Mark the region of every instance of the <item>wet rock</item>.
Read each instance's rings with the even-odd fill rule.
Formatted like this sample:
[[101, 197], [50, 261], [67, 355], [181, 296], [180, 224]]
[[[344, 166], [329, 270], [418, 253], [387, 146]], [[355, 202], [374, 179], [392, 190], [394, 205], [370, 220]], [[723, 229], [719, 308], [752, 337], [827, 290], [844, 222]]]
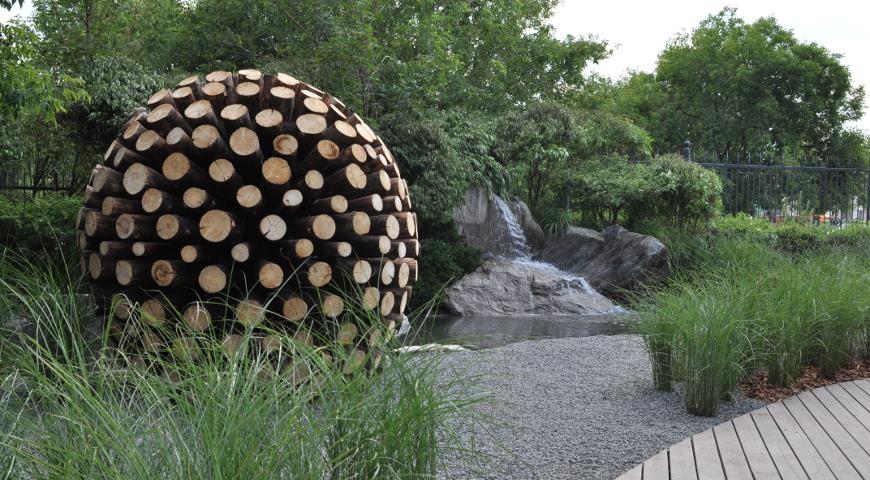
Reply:
[[524, 233], [528, 244], [534, 252], [543, 248], [546, 238], [544, 231], [534, 218], [528, 206], [521, 200], [515, 198], [508, 204], [514, 214], [517, 221]]
[[509, 203], [482, 187], [472, 187], [467, 190], [464, 202], [454, 209], [453, 216], [458, 233], [470, 244], [486, 252], [496, 255], [509, 257], [528, 256], [531, 250], [541, 248], [545, 238], [544, 232], [534, 219], [528, 207], [521, 200], [515, 200]]
[[446, 290], [445, 305], [451, 313], [461, 315], [567, 314], [601, 314], [614, 310], [614, 304], [609, 300], [589, 287], [582, 278], [567, 275], [550, 265], [525, 260], [497, 257], [487, 259], [476, 271], [465, 276]]
[[562, 235], [548, 239], [538, 258], [563, 270], [584, 278], [596, 289], [607, 294], [614, 294], [623, 289], [634, 290], [642, 285], [655, 282], [668, 274], [667, 249], [659, 240], [652, 236], [631, 232], [618, 225], [612, 225], [599, 233], [589, 229], [571, 228]]

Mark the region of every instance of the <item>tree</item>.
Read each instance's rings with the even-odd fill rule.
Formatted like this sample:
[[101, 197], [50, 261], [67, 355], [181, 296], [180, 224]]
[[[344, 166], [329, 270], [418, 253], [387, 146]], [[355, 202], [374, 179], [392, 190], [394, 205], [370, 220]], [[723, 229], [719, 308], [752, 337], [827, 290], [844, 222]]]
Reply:
[[576, 116], [569, 110], [557, 104], [537, 103], [526, 109], [518, 109], [504, 117], [497, 129], [499, 140], [495, 149], [497, 158], [506, 165], [519, 181], [519, 185], [515, 186], [522, 194], [533, 213], [538, 213], [548, 186], [552, 185], [558, 173], [564, 170], [572, 152], [578, 151], [582, 144], [580, 130]]
[[497, 128], [496, 158], [507, 166], [518, 182], [514, 188], [520, 192], [535, 215], [543, 220], [552, 219], [555, 208], [565, 208], [556, 204], [560, 196], [556, 187], [563, 179], [587, 168], [584, 162], [603, 156], [615, 155], [624, 158], [644, 158], [650, 155], [650, 137], [644, 130], [625, 118], [608, 112], [570, 108], [558, 103], [538, 102], [523, 108], [517, 108], [499, 122]]
[[40, 117], [50, 123], [54, 123], [57, 115], [65, 111], [71, 102], [87, 100], [87, 95], [81, 88], [81, 81], [68, 75], [57, 74], [34, 64], [38, 39], [37, 35], [27, 25], [15, 22], [0, 25], [0, 69], [3, 73], [0, 77], [0, 119], [4, 118], [16, 117], [20, 114], [32, 114]]
[[[829, 149], [847, 121], [860, 118], [864, 99], [863, 87], [852, 85], [849, 71], [841, 62], [839, 56], [816, 44], [799, 42], [793, 34], [770, 17], [747, 23], [737, 17], [735, 9], [726, 9], [707, 18], [690, 34], [680, 35], [671, 41], [659, 57], [655, 78], [662, 90], [657, 89], [648, 75], [635, 75], [621, 87], [624, 104], [655, 133], [661, 147], [675, 152], [686, 138], [712, 151], [720, 158], [728, 154], [731, 158], [764, 148], [799, 147], [821, 153]], [[641, 95], [645, 90], [654, 103], [650, 103]]]
[[34, 0], [33, 25], [43, 39], [40, 43], [40, 62], [81, 78], [93, 68], [99, 57], [123, 58], [137, 63], [146, 68], [161, 71], [170, 70], [179, 61], [177, 57], [186, 52], [186, 46], [179, 44], [186, 20], [184, 3], [176, 0]]
[[401, 159], [403, 176], [413, 190], [415, 206], [423, 225], [430, 233], [446, 225], [451, 230], [452, 213], [454, 206], [462, 200], [468, 187], [474, 185], [484, 185], [496, 190], [506, 182], [504, 168], [492, 157], [493, 134], [484, 117], [460, 110], [446, 112], [435, 111], [415, 113], [411, 112], [396, 113], [385, 116], [380, 123], [378, 130], [396, 157]]
[[467, 2], [356, 0], [283, 2], [251, 0], [241, 9], [238, 2], [223, 0], [199, 0], [182, 15], [188, 28], [181, 34], [178, 65], [189, 70], [248, 67], [252, 64], [280, 67], [327, 90], [370, 118], [401, 110], [427, 108], [461, 108], [497, 112], [539, 98], [552, 98], [583, 83], [585, 66], [608, 55], [606, 43], [586, 38], [556, 38], [547, 22], [556, 4], [554, 0]]

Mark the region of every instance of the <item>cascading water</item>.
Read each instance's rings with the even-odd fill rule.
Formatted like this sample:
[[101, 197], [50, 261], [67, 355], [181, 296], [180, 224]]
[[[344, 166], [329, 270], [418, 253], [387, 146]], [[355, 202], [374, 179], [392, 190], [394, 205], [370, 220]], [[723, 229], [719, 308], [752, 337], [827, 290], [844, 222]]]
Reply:
[[498, 196], [493, 195], [491, 200], [494, 202], [502, 220], [508, 229], [508, 234], [511, 242], [510, 249], [513, 255], [509, 258], [522, 259], [531, 259], [531, 249], [529, 245], [524, 232], [512, 210], [503, 199]]
[[531, 249], [528, 243], [526, 236], [513, 211], [507, 203], [500, 197], [492, 194], [491, 199], [495, 204], [501, 218], [507, 228], [511, 244], [509, 250], [511, 256], [504, 256], [515, 263], [542, 270], [558, 275], [564, 280], [567, 287], [572, 288], [578, 288], [587, 293], [598, 293], [585, 279], [562, 270], [548, 263], [535, 260], [531, 257]]

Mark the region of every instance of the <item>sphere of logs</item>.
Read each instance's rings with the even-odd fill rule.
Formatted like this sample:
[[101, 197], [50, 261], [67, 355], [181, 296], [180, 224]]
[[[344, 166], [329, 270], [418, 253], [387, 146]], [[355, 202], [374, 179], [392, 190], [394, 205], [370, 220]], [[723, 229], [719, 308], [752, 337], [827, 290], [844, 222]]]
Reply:
[[[222, 71], [186, 78], [173, 90], [162, 90], [149, 97], [146, 109], [137, 109], [92, 172], [78, 220], [77, 240], [83, 255], [83, 265], [97, 298], [119, 323], [136, 321], [145, 334], [141, 343], [146, 350], [166, 347], [159, 335], [147, 329], [173, 323], [190, 331], [215, 335], [231, 350], [246, 329], [281, 329], [309, 343], [324, 338], [352, 349], [351, 358], [364, 358], [369, 346], [351, 308], [378, 318], [391, 330], [402, 320], [416, 274], [420, 245], [408, 187], [390, 150], [363, 120], [333, 96], [286, 74], [265, 75], [253, 69], [235, 73]], [[213, 306], [234, 298], [230, 313]]]

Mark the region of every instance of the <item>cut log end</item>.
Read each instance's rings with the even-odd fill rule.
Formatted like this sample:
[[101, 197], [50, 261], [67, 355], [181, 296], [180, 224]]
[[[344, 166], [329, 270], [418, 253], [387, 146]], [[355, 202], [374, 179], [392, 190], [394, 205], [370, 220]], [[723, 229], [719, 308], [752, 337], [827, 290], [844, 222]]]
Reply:
[[292, 174], [291, 169], [287, 161], [279, 157], [271, 157], [264, 161], [262, 168], [263, 179], [270, 184], [278, 186], [287, 184], [291, 180]]
[[178, 262], [173, 262], [166, 260], [157, 260], [152, 264], [151, 271], [151, 275], [154, 280], [159, 286], [166, 287], [177, 284], [182, 277], [183, 273], [179, 268]]
[[228, 276], [226, 270], [222, 267], [218, 265], [210, 265], [203, 268], [198, 275], [198, 283], [201, 289], [207, 293], [212, 294], [223, 291], [228, 286]]
[[238, 303], [235, 310], [236, 318], [241, 324], [247, 327], [253, 327], [258, 325], [264, 321], [265, 317], [265, 309], [261, 303], [252, 299], [246, 299]]
[[284, 317], [293, 322], [299, 322], [307, 316], [308, 312], [308, 305], [302, 298], [293, 296], [285, 300], [282, 307], [282, 313]]
[[200, 234], [205, 240], [215, 243], [219, 243], [227, 240], [238, 227], [237, 219], [228, 212], [221, 210], [210, 210], [201, 217], [199, 224], [199, 230]]
[[261, 234], [268, 240], [273, 241], [277, 241], [284, 238], [287, 232], [287, 226], [285, 221], [279, 216], [274, 214], [270, 214], [262, 218], [259, 226]]
[[255, 131], [245, 127], [243, 127], [234, 131], [230, 136], [229, 143], [231, 150], [238, 155], [243, 156], [249, 156], [253, 155], [259, 151], [259, 138]]
[[231, 257], [237, 262], [243, 263], [248, 261], [250, 259], [251, 251], [251, 246], [248, 242], [245, 242], [234, 245], [231, 249]]
[[307, 277], [310, 284], [315, 287], [322, 287], [328, 284], [332, 278], [332, 268], [327, 262], [319, 261], [314, 263], [308, 268]]
[[185, 324], [191, 329], [198, 332], [204, 332], [211, 326], [212, 322], [211, 314], [202, 302], [195, 302], [183, 310], [182, 318]]
[[266, 262], [258, 269], [258, 278], [260, 283], [264, 288], [271, 289], [276, 289], [282, 285], [284, 278], [283, 269], [278, 264], [271, 262]]

